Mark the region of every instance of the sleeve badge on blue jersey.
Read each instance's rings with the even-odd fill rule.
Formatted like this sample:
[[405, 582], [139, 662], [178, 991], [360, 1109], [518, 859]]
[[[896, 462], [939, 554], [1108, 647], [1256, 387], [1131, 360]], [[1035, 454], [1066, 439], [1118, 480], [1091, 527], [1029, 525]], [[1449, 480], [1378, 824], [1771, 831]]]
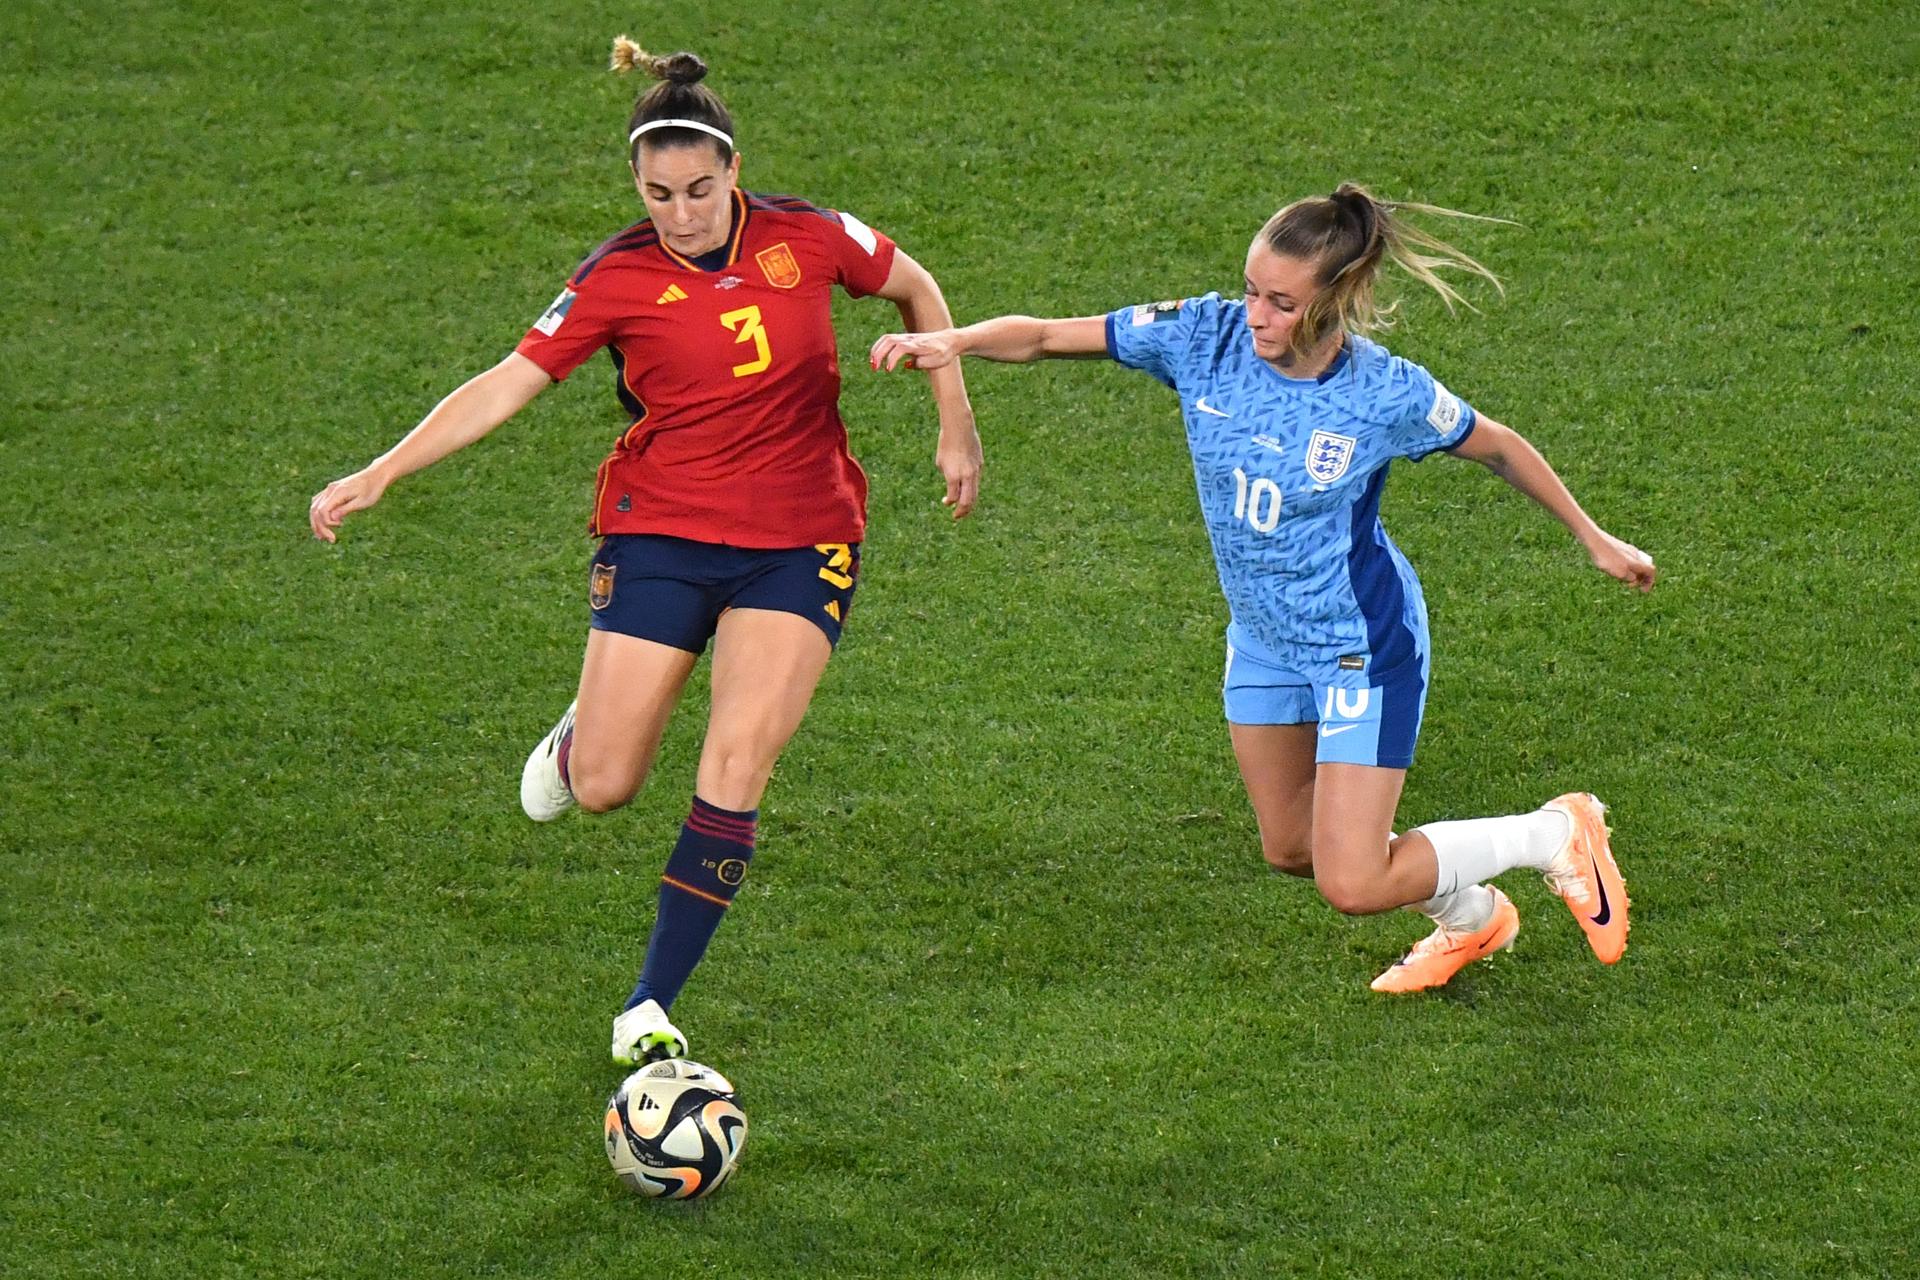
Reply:
[[1306, 455], [1306, 470], [1313, 480], [1321, 484], [1329, 484], [1343, 476], [1349, 469], [1358, 439], [1322, 430], [1315, 430], [1308, 443]]
[[570, 289], [565, 289], [535, 323], [534, 329], [546, 336], [552, 336], [562, 324], [576, 298], [575, 292]]
[[1175, 318], [1185, 303], [1181, 300], [1169, 300], [1150, 304], [1137, 305], [1132, 310], [1131, 324], [1137, 327]]
[[1459, 400], [1435, 379], [1434, 385], [1435, 397], [1426, 419], [1436, 432], [1443, 436], [1457, 427], [1462, 417], [1462, 406]]

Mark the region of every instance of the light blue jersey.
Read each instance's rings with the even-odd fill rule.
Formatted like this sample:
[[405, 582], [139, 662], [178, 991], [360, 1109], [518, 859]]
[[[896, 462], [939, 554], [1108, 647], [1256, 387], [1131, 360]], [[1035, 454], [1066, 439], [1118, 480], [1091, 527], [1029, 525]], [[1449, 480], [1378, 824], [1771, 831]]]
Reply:
[[1229, 645], [1259, 662], [1312, 675], [1317, 686], [1331, 672], [1343, 673], [1335, 682], [1360, 689], [1412, 663], [1424, 668], [1427, 656], [1425, 605], [1413, 569], [1379, 524], [1379, 505], [1391, 460], [1456, 447], [1472, 432], [1477, 415], [1421, 368], [1354, 334], [1334, 368], [1317, 380], [1286, 378], [1254, 353], [1242, 302], [1208, 296], [1121, 309], [1107, 316], [1107, 347], [1114, 360], [1152, 375], [1179, 393], [1201, 506], [1230, 613]]

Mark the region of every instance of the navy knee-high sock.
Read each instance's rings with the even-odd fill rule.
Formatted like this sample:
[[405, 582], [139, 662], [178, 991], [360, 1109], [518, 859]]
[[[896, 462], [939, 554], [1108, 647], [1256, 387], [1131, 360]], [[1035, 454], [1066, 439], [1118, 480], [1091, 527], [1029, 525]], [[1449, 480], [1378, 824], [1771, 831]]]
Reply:
[[701, 957], [746, 874], [755, 846], [757, 811], [735, 812], [711, 805], [696, 796], [661, 880], [656, 918], [642, 973], [625, 1007], [629, 1009], [650, 998], [668, 1010]]

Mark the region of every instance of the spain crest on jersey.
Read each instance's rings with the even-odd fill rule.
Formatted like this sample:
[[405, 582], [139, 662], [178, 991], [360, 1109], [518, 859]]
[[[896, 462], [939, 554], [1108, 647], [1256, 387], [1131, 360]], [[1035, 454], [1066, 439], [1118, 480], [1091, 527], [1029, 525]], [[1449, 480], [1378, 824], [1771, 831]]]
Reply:
[[788, 244], [783, 241], [755, 255], [768, 283], [776, 288], [791, 289], [801, 282], [802, 274], [800, 266]]
[[1309, 440], [1306, 456], [1306, 470], [1313, 480], [1322, 484], [1329, 484], [1343, 476], [1349, 469], [1357, 442], [1356, 438], [1316, 429]]

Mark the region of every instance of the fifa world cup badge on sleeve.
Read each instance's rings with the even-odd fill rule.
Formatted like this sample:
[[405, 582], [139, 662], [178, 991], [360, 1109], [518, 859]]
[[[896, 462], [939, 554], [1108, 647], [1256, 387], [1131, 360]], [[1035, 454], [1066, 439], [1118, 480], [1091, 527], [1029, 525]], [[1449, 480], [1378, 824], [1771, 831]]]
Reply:
[[1462, 416], [1462, 406], [1458, 399], [1436, 380], [1434, 384], [1435, 398], [1427, 416], [1430, 425], [1440, 434], [1445, 435], [1457, 426]]
[[576, 297], [575, 293], [570, 289], [565, 289], [535, 323], [534, 328], [543, 335], [551, 337], [563, 323]]
[[875, 255], [878, 249], [878, 238], [875, 232], [857, 217], [845, 211], [838, 211], [837, 215], [845, 234], [857, 244], [870, 256]]
[[592, 568], [590, 579], [590, 607], [594, 610], [604, 610], [611, 602], [613, 597], [615, 576], [615, 566], [595, 563]]
[[1174, 318], [1184, 305], [1183, 300], [1166, 300], [1158, 303], [1137, 305], [1133, 308], [1131, 322], [1134, 327], [1142, 326]]
[[801, 281], [802, 275], [800, 266], [788, 244], [784, 241], [759, 252], [755, 256], [769, 284], [780, 289], [794, 289]]

